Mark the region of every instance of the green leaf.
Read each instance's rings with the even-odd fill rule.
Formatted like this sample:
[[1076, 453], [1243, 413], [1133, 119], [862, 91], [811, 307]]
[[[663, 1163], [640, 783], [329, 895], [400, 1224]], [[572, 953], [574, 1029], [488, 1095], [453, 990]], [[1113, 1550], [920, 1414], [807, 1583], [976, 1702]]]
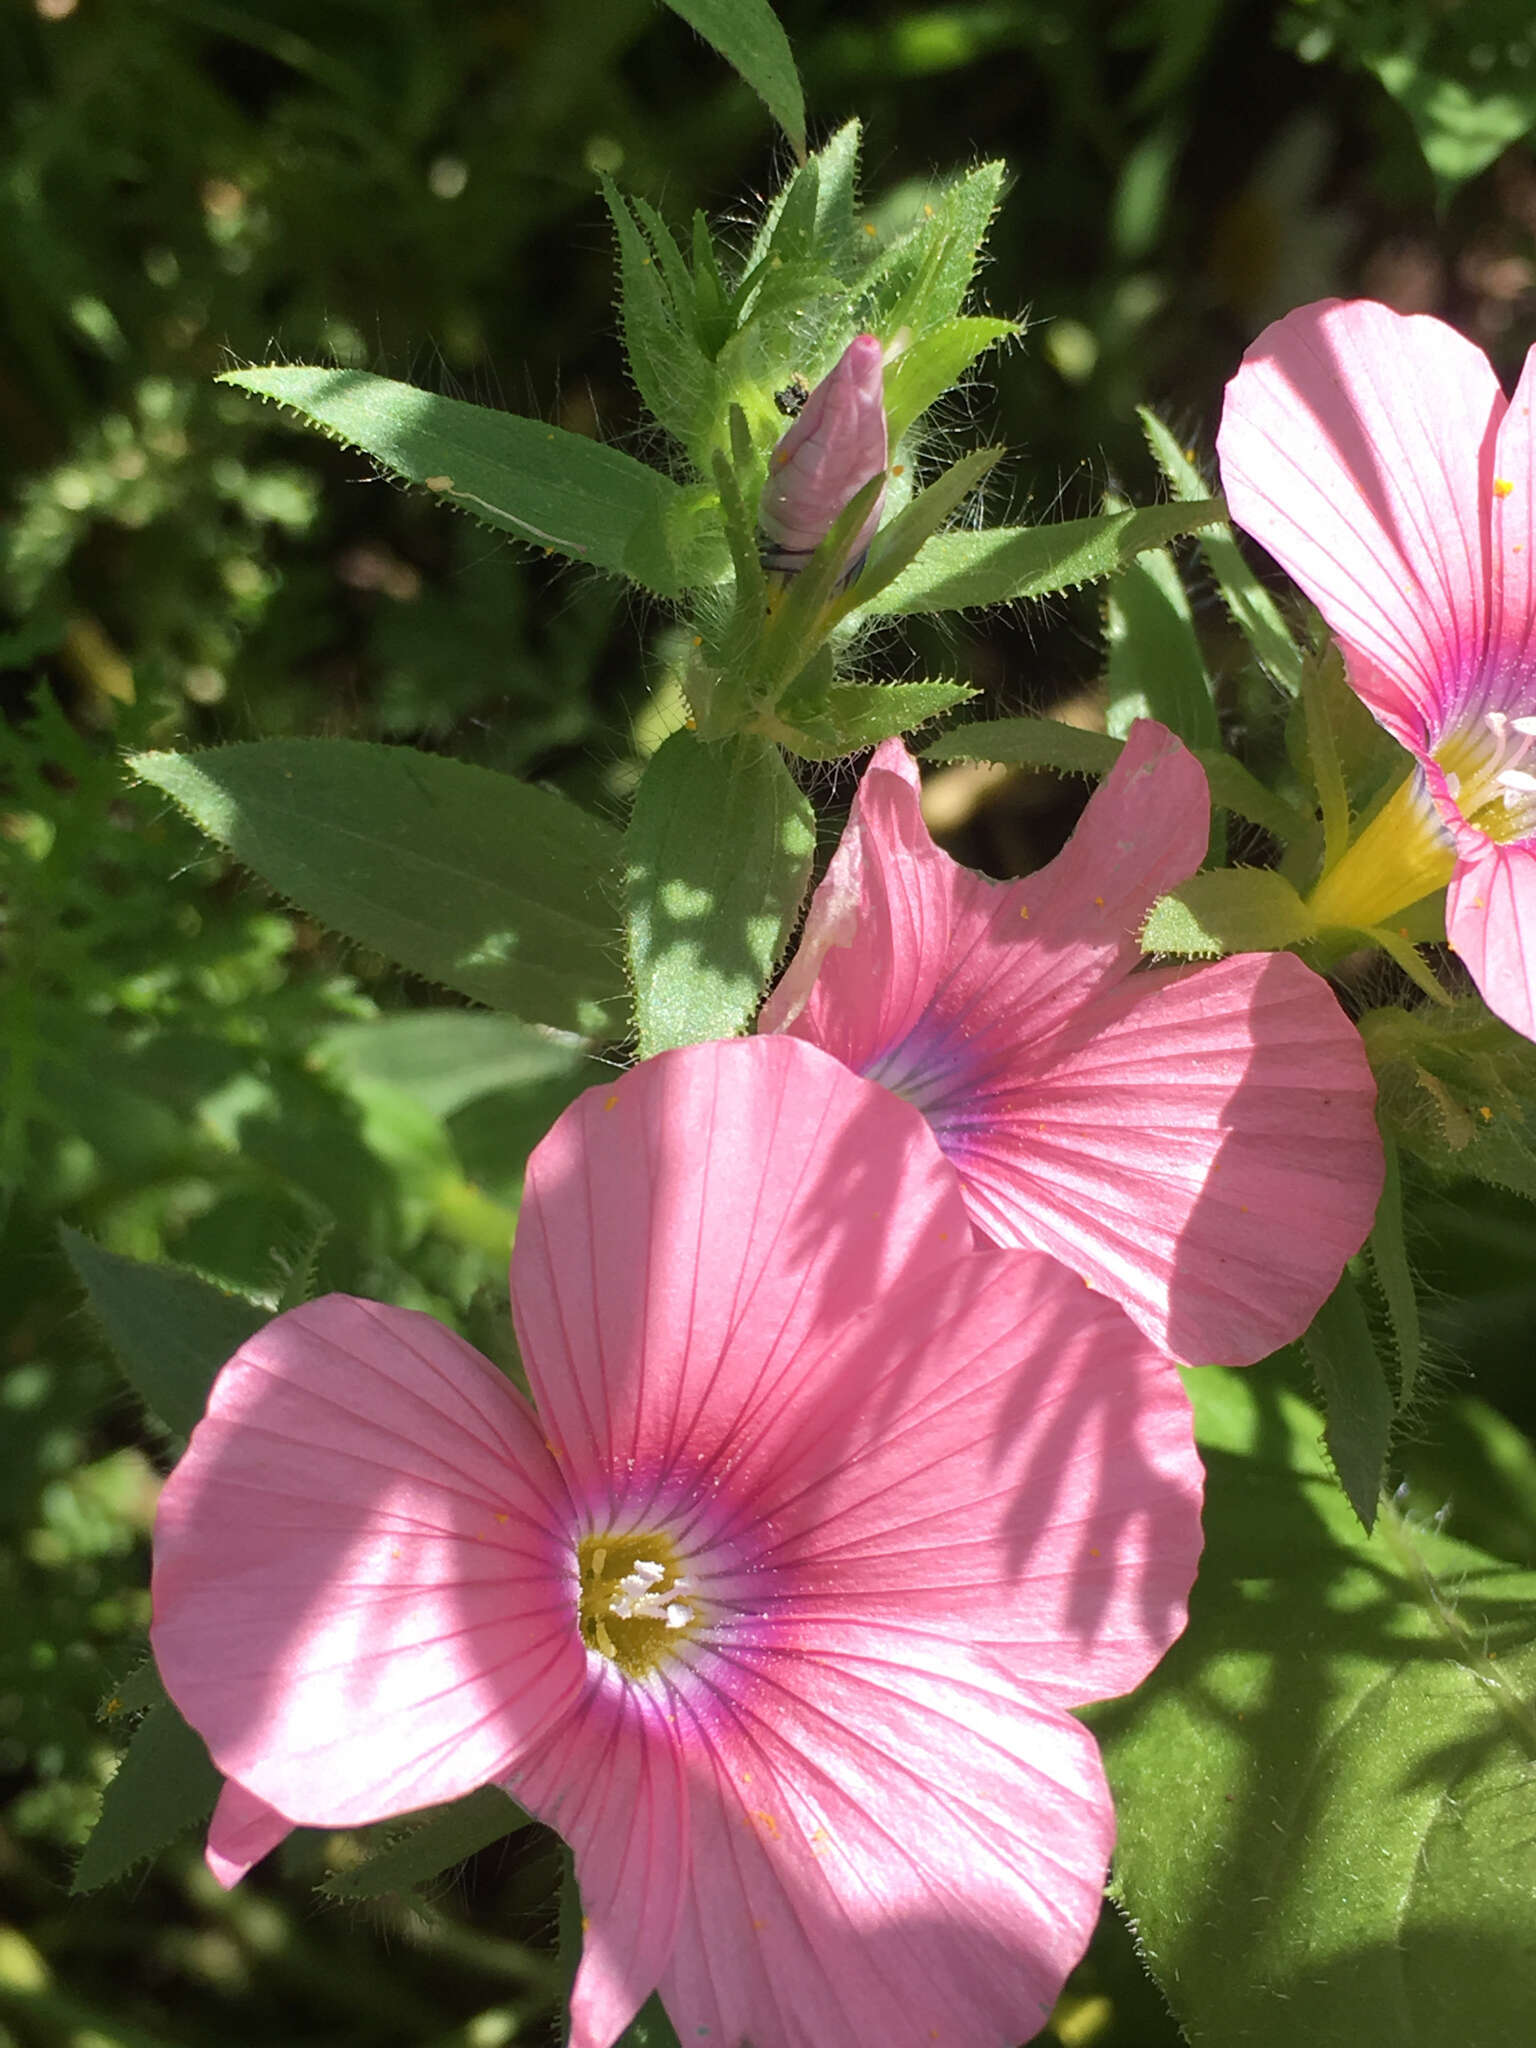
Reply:
[[563, 799], [502, 774], [412, 749], [347, 740], [287, 739], [241, 743], [192, 754], [141, 754], [130, 761], [141, 778], [166, 791], [207, 832], [291, 902], [342, 934], [482, 1003], [565, 1029], [596, 1033], [623, 1029], [616, 938], [618, 837], [610, 828]]
[[1370, 1011], [1359, 1024], [1378, 1083], [1381, 1124], [1408, 1150], [1447, 1177], [1473, 1176], [1536, 1199], [1536, 1047], [1504, 1026], [1474, 998], [1444, 1009], [1406, 1011], [1396, 1006]]
[[588, 1062], [581, 1047], [510, 1016], [447, 1008], [414, 1010], [332, 1027], [314, 1039], [309, 1056], [312, 1063], [350, 1083], [383, 1083], [404, 1091], [437, 1117], [447, 1117], [482, 1096], [578, 1075]]
[[1329, 1300], [1322, 1305], [1303, 1338], [1304, 1349], [1318, 1381], [1326, 1417], [1325, 1442], [1344, 1490], [1367, 1535], [1375, 1525], [1395, 1409], [1391, 1390], [1377, 1352], [1365, 1309], [1351, 1276], [1346, 1269]]
[[[1229, 613], [1263, 669], [1293, 698], [1300, 689], [1302, 654], [1279, 609], [1242, 554], [1229, 525], [1219, 521], [1202, 530], [1197, 542]], [[1147, 407], [1137, 408], [1151, 451], [1179, 500], [1196, 503], [1209, 497], [1206, 481], [1169, 429]]]
[[1193, 2048], [1360, 2048], [1512, 2043], [1526, 2037], [1536, 2001], [1536, 1951], [1531, 1931], [1531, 1783], [1536, 1750], [1536, 1579], [1384, 1509], [1373, 1536], [1364, 1536], [1316, 1449], [1317, 1417], [1264, 1367], [1243, 1373], [1207, 1368], [1188, 1374], [1207, 1470], [1206, 1545], [1186, 1633], [1132, 1700], [1094, 1711], [1117, 1808], [1116, 1889], [1147, 1961]]
[[1123, 739], [1138, 716], [1157, 719], [1193, 747], [1217, 749], [1221, 741], [1211, 686], [1181, 579], [1171, 556], [1163, 549], [1148, 550], [1118, 573], [1108, 588], [1106, 611], [1107, 672], [1109, 688], [1107, 726], [1112, 735]]
[[691, 448], [710, 418], [716, 399], [715, 366], [700, 346], [694, 315], [694, 287], [679, 251], [659, 214], [635, 201], [645, 228], [637, 224], [636, 212], [606, 176], [602, 190], [619, 237], [621, 275], [621, 310], [627, 356], [637, 390], [657, 421]]
[[679, 2048], [678, 2036], [657, 1993], [653, 1993], [616, 2044], [614, 2048]]
[[640, 783], [626, 845], [628, 924], [641, 1057], [674, 1046], [733, 1035], [746, 1029], [797, 917], [809, 875], [815, 840], [814, 815], [770, 742], [748, 734], [711, 744], [679, 731], [654, 754]]
[[407, 1892], [440, 1876], [485, 1848], [528, 1825], [529, 1817], [497, 1786], [486, 1786], [442, 1807], [388, 1826], [389, 1840], [354, 1867], [333, 1874], [320, 1889], [330, 1897], [347, 1903]]
[[741, 290], [744, 299], [768, 270], [793, 272], [810, 260], [827, 266], [834, 275], [850, 275], [869, 259], [860, 247], [854, 221], [862, 127], [856, 119], [845, 122], [824, 146], [795, 169], [768, 207], [747, 258]]
[[171, 1431], [184, 1438], [202, 1415], [214, 1376], [241, 1345], [270, 1319], [270, 1310], [218, 1289], [185, 1269], [147, 1263], [107, 1250], [72, 1229], [61, 1227], [62, 1244], [131, 1385], [149, 1410]]
[[1142, 552], [1221, 519], [1221, 500], [1191, 505], [1172, 503], [1033, 527], [1002, 527], [943, 533], [931, 541], [911, 568], [867, 607], [872, 613], [895, 615], [970, 608], [1047, 595], [1113, 575]]
[[788, 704], [781, 704], [771, 727], [771, 736], [802, 758], [831, 761], [879, 744], [882, 740], [909, 731], [976, 695], [975, 691], [964, 685], [942, 681], [838, 686], [831, 689], [818, 716], [793, 720]]
[[881, 611], [880, 595], [896, 584], [945, 521], [977, 487], [1005, 452], [1000, 448], [982, 448], [969, 453], [918, 494], [873, 539], [863, 568], [848, 588], [837, 610], [840, 616], [864, 607]]
[[897, 447], [913, 423], [938, 399], [953, 388], [979, 356], [1019, 330], [1017, 322], [989, 317], [977, 316], [951, 320], [911, 343], [887, 366], [884, 379], [884, 399], [891, 447]]
[[996, 159], [983, 164], [948, 184], [925, 207], [924, 218], [876, 261], [868, 286], [868, 301], [860, 316], [882, 335], [893, 336], [905, 327], [920, 339], [939, 326], [953, 321], [964, 303], [998, 200], [1007, 165]]
[[393, 474], [431, 489], [484, 523], [540, 547], [630, 578], [657, 595], [673, 598], [692, 585], [716, 580], [721, 569], [696, 500], [666, 476], [619, 450], [549, 424], [442, 396], [357, 370], [273, 366], [225, 373], [222, 380], [290, 408], [333, 437], [363, 451]]
[[1155, 903], [1140, 938], [1144, 952], [1210, 957], [1233, 952], [1280, 950], [1316, 936], [1310, 913], [1293, 886], [1272, 870], [1236, 867], [1199, 874]]
[[788, 38], [767, 0], [667, 0], [667, 4], [718, 50], [762, 100], [787, 135], [798, 156], [805, 155], [805, 114], [802, 90]]
[[208, 1820], [222, 1783], [203, 1743], [169, 1701], [153, 1706], [135, 1733], [103, 1795], [100, 1816], [80, 1856], [70, 1890], [75, 1897], [102, 1887], [157, 1853], [180, 1834]]
[[1396, 1145], [1389, 1136], [1383, 1138], [1386, 1170], [1383, 1191], [1368, 1245], [1372, 1271], [1387, 1308], [1398, 1359], [1397, 1409], [1400, 1414], [1412, 1400], [1422, 1362], [1422, 1335], [1418, 1301], [1407, 1255], [1401, 1175]]
[[1110, 772], [1124, 744], [1099, 732], [1084, 730], [1055, 720], [1040, 718], [1018, 718], [993, 721], [977, 721], [933, 740], [922, 751], [922, 759], [933, 761], [983, 761], [1003, 764], [1046, 768], [1061, 773], [1101, 776]]

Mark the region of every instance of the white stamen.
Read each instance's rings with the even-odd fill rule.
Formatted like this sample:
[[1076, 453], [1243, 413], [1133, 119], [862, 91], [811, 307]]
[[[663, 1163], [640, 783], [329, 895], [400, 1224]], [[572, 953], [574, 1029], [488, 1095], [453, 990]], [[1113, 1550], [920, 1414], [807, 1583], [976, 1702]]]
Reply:
[[1511, 800], [1518, 795], [1536, 792], [1536, 777], [1524, 770], [1509, 768], [1499, 772], [1496, 779], [1506, 793], [1506, 801]]
[[1513, 730], [1523, 735], [1536, 736], [1536, 716], [1519, 716], [1508, 721]]
[[[670, 1628], [684, 1626], [692, 1618], [691, 1611], [684, 1607], [684, 1621], [674, 1623], [670, 1617], [669, 1598], [685, 1590], [686, 1581], [680, 1579], [666, 1592], [657, 1590], [666, 1576], [666, 1567], [653, 1561], [640, 1559], [616, 1586], [609, 1600], [609, 1611], [614, 1617], [625, 1620], [641, 1618], [665, 1621]], [[674, 1599], [672, 1605], [684, 1606]]]
[[693, 1610], [687, 1603], [679, 1601], [670, 1601], [667, 1606], [665, 1616], [666, 1625], [671, 1630], [676, 1631], [685, 1628], [693, 1620]]

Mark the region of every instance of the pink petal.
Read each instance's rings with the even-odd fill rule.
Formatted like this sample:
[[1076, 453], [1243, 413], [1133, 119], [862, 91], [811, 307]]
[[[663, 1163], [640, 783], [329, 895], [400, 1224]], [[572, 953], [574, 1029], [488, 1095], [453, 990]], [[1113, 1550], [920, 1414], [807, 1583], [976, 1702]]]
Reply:
[[699, 1491], [785, 1396], [789, 1376], [815, 1368], [806, 1339], [904, 1275], [950, 1261], [971, 1242], [959, 1189], [918, 1114], [811, 1047], [777, 1037], [697, 1045], [660, 1055], [579, 1098], [532, 1155], [512, 1264], [514, 1315], [540, 1412], [576, 1495], [594, 1514], [626, 1493], [634, 1519], [668, 1489]]
[[1415, 751], [1433, 743], [1477, 681], [1488, 623], [1485, 537], [1495, 435], [1507, 404], [1485, 355], [1451, 328], [1427, 316], [1402, 316], [1372, 301], [1323, 301], [1291, 313], [1261, 333], [1229, 386], [1218, 445], [1223, 485], [1235, 520], [1264, 546], [1310, 596], [1346, 649], [1351, 683], [1383, 725]]
[[445, 1801], [498, 1777], [575, 1699], [586, 1665], [575, 1619], [572, 1509], [537, 1423], [521, 1397], [487, 1361], [430, 1317], [334, 1294], [278, 1317], [244, 1345], [216, 1380], [207, 1413], [162, 1494], [155, 1535], [153, 1647], [168, 1690], [227, 1776], [297, 1824], [353, 1825]]
[[761, 1623], [736, 1629], [768, 1643], [830, 1653], [875, 1628], [894, 1639], [985, 1644], [1029, 1692], [1067, 1707], [1127, 1691], [1140, 1682], [1181, 1632], [1200, 1548], [1201, 1473], [1188, 1401], [1176, 1373], [1119, 1309], [1041, 1253], [978, 1252], [894, 1289], [825, 1343], [816, 1377], [802, 1383], [756, 1444], [746, 1447], [732, 1480], [761, 1528], [738, 1586], [710, 1589]]
[[1095, 1926], [1114, 1822], [1093, 1738], [1061, 1712], [1028, 1700], [961, 1647], [913, 1653], [900, 1641], [891, 1651], [809, 1657], [762, 1652], [742, 1657], [716, 1693], [680, 1702], [679, 1718], [692, 1771], [693, 1863], [682, 1928], [660, 1991], [681, 2039], [780, 2048], [824, 2048], [829, 2041], [926, 2048], [935, 2040], [1011, 2045], [1039, 2031]]
[[[804, 942], [818, 972], [807, 994], [798, 955], [762, 1014], [759, 1031], [783, 1030], [822, 1046], [847, 1064], [903, 1090], [907, 1066], [925, 1076], [955, 1053], [973, 1056], [979, 1041], [1020, 1042], [1039, 1038], [1062, 1023], [1092, 989], [1119, 979], [1140, 961], [1139, 930], [1154, 899], [1199, 868], [1208, 838], [1208, 794], [1203, 771], [1177, 739], [1153, 721], [1138, 721], [1112, 772], [1091, 799], [1068, 845], [1052, 863], [1023, 882], [996, 885], [964, 869], [933, 845], [921, 818], [918, 784], [910, 766], [893, 773], [901, 743], [882, 746], [864, 777], [838, 854], [812, 905]], [[856, 914], [851, 907], [855, 877], [861, 892]]]
[[[809, 395], [798, 416], [772, 451], [759, 509], [759, 524], [768, 543], [767, 566], [791, 572], [801, 567], [862, 487], [886, 469], [888, 454], [881, 343], [876, 336], [862, 333], [851, 341], [838, 362]], [[883, 488], [849, 547], [850, 561], [863, 554], [879, 523]]]
[[1536, 842], [1501, 844], [1486, 840], [1466, 858], [1471, 834], [1460, 835], [1463, 853], [1447, 894], [1447, 931], [1452, 947], [1463, 961], [1490, 1009], [1523, 1037], [1536, 1039]]
[[579, 1707], [506, 1779], [507, 1789], [527, 1811], [556, 1828], [573, 1850], [582, 1909], [583, 1947], [570, 2002], [569, 2048], [610, 2048], [656, 1986], [677, 1938], [688, 1861], [688, 1788], [668, 1690], [630, 1683], [607, 1660], [593, 1654], [589, 1682]]
[[1536, 712], [1536, 432], [1531, 411], [1536, 402], [1536, 350], [1531, 350], [1499, 431], [1494, 466], [1496, 476], [1491, 521], [1492, 626], [1489, 659], [1489, 706], [1516, 716]]
[[952, 1148], [975, 1224], [997, 1243], [1029, 1244], [1050, 1252], [1119, 1301], [1159, 1347], [1190, 1363], [1248, 1364], [1288, 1342], [1306, 1327], [1371, 1227], [1384, 1173], [1374, 1113], [1375, 1084], [1359, 1037], [1325, 983], [1290, 954], [1238, 956], [1199, 967], [1138, 974], [1082, 1009], [1040, 1060], [1024, 1050], [1013, 1067], [1002, 1067], [975, 1105], [962, 1143]]
[[214, 1878], [225, 1889], [231, 1888], [257, 1863], [278, 1846], [291, 1831], [291, 1824], [279, 1813], [232, 1780], [225, 1781], [209, 1824], [205, 1859]]

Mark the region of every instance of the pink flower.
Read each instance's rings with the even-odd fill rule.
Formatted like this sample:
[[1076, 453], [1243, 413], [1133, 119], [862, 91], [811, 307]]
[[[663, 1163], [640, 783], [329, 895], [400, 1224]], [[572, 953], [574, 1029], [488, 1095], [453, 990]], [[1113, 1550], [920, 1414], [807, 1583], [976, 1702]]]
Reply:
[[1506, 400], [1486, 356], [1447, 325], [1367, 301], [1326, 301], [1292, 312], [1258, 337], [1229, 387], [1218, 445], [1231, 512], [1311, 596], [1342, 646], [1350, 683], [1379, 723], [1414, 755], [1419, 770], [1320, 884], [1312, 905], [1321, 917], [1352, 925], [1377, 923], [1449, 881], [1447, 933], [1492, 1010], [1525, 1036], [1536, 1037], [1536, 729], [1536, 475], [1532, 461], [1536, 355], [1529, 357], [1513, 400]]
[[[772, 452], [759, 510], [759, 524], [765, 541], [764, 566], [787, 574], [799, 571], [861, 488], [886, 469], [888, 454], [881, 344], [875, 336], [863, 333], [852, 340], [834, 368], [812, 390], [797, 417]], [[848, 567], [857, 565], [878, 527], [884, 492], [882, 487], [848, 550]]]
[[920, 1107], [960, 1178], [973, 1223], [996, 1243], [1045, 1249], [1118, 1301], [1159, 1346], [1188, 1362], [1251, 1363], [1304, 1329], [1370, 1228], [1384, 1173], [1371, 1074], [1359, 1039], [1325, 983], [1292, 955], [1242, 955], [1194, 968], [1141, 970], [1138, 932], [1154, 899], [1195, 872], [1207, 847], [1209, 799], [1203, 770], [1161, 725], [1140, 720], [1061, 856], [1028, 879], [999, 886], [960, 867], [934, 846], [922, 821], [917, 770], [898, 740], [882, 745], [864, 776], [842, 842], [813, 901], [799, 949], [758, 1023], [808, 1039]]
[[1181, 1629], [1199, 1546], [1200, 1473], [1182, 1387], [1121, 1314], [1046, 1258], [975, 1249], [955, 1182], [916, 1114], [806, 1045], [752, 1039], [668, 1052], [580, 1099], [532, 1159], [513, 1263], [514, 1314], [537, 1408], [459, 1338], [425, 1315], [335, 1295], [277, 1317], [228, 1363], [163, 1498], [156, 1533], [154, 1646], [167, 1686], [229, 1780], [212, 1828], [209, 1859], [226, 1883], [293, 1824], [356, 1825], [497, 1782], [573, 1844], [586, 1932], [572, 2003], [574, 2048], [607, 2048], [655, 1986], [685, 2041], [802, 2048], [831, 2039], [878, 2048], [1004, 2048], [1039, 2029], [1094, 1925], [1114, 1823], [1094, 1741], [1067, 1709], [1135, 1686]]

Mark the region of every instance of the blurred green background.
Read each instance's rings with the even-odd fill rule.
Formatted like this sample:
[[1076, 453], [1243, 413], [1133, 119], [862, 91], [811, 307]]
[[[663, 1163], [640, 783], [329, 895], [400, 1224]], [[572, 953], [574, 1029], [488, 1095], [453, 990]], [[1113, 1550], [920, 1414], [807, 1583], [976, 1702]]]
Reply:
[[[284, 911], [119, 767], [121, 750], [295, 732], [405, 741], [554, 782], [616, 816], [656, 727], [672, 644], [666, 616], [370, 476], [365, 464], [209, 381], [233, 362], [335, 360], [546, 417], [665, 459], [638, 416], [612, 330], [613, 268], [600, 171], [682, 219], [698, 204], [740, 240], [788, 159], [756, 101], [678, 19], [648, 0], [9, 0], [0, 15], [0, 503], [0, 848], [7, 906], [0, 1026], [5, 1361], [0, 1420], [0, 2048], [166, 2043], [497, 2043], [552, 2038], [555, 1847], [535, 1829], [481, 1854], [434, 1894], [320, 1908], [311, 1887], [347, 1848], [303, 1837], [231, 1899], [218, 1896], [187, 1837], [130, 1882], [71, 1899], [70, 1870], [118, 1744], [99, 1706], [134, 1662], [147, 1616], [147, 1533], [167, 1452], [125, 1392], [58, 1243], [61, 1219], [121, 1253], [176, 1260], [272, 1305], [307, 1279], [437, 1309], [492, 1349], [523, 1157], [589, 1070], [576, 1052], [499, 1037], [468, 1064], [434, 1028], [447, 999]], [[950, 403], [941, 428], [1010, 442], [992, 510], [1025, 519], [1091, 511], [1106, 486], [1155, 495], [1133, 408], [1148, 400], [1206, 457], [1225, 377], [1262, 323], [1307, 298], [1359, 291], [1454, 319], [1513, 377], [1536, 326], [1536, 28], [1506, 0], [989, 0], [930, 6], [782, 0], [818, 139], [857, 113], [872, 217], [908, 183], [998, 154], [1012, 178], [981, 286], [993, 311], [1028, 313], [1028, 336]], [[1416, 1243], [1449, 1396], [1440, 1448], [1403, 1454], [1426, 1499], [1452, 1489], [1456, 1430], [1479, 1427], [1468, 1387], [1529, 1430], [1536, 1241], [1526, 1209], [1487, 1190], [1419, 1190]], [[890, 659], [915, 674], [958, 667], [1005, 713], [1041, 709], [1092, 687], [1103, 660], [1095, 597], [961, 625]], [[1175, 2034], [1111, 1923], [1056, 2016], [1062, 2048], [1154, 2048]], [[996, 870], [1039, 856], [1039, 795], [1016, 786], [972, 820], [974, 856]], [[1213, 601], [1198, 612], [1220, 663], [1224, 631]]]

